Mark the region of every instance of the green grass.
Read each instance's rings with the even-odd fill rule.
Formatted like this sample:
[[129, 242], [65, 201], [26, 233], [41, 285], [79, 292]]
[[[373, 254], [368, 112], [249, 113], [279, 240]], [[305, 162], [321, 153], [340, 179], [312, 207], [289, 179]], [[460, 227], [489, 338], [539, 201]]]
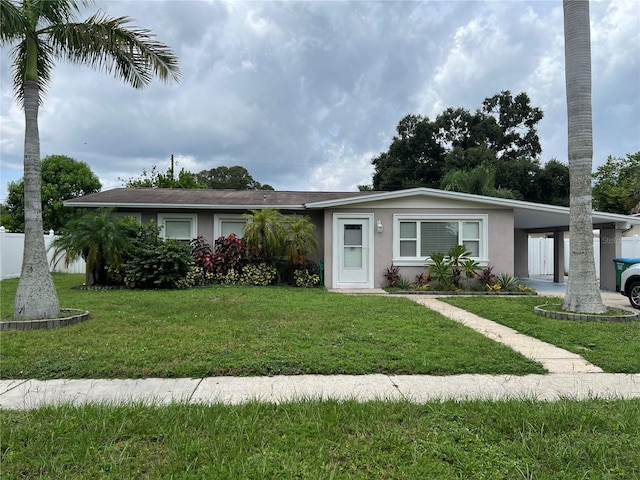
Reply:
[[640, 400], [618, 401], [593, 400], [580, 402], [563, 400], [551, 403], [523, 401], [493, 402], [433, 402], [420, 405], [403, 402], [301, 402], [276, 405], [252, 403], [237, 406], [176, 404], [162, 407], [93, 405], [46, 407], [29, 411], [3, 411], [0, 420], [0, 458], [3, 478], [146, 479], [174, 478], [187, 479], [426, 479], [623, 479], [640, 478]]
[[[512, 374], [545, 373], [543, 367], [467, 328], [407, 299], [367, 296], [349, 296], [320, 289], [268, 288], [230, 288], [220, 287], [165, 291], [105, 290], [76, 290], [70, 288], [83, 282], [81, 275], [55, 275], [61, 307], [88, 309], [92, 314], [88, 321], [73, 326], [47, 330], [2, 332], [0, 378], [109, 378], [235, 376], [287, 374], [427, 374], [444, 375], [466, 373]], [[17, 281], [8, 280], [1, 282], [3, 315], [10, 313]]]
[[449, 297], [444, 300], [453, 305], [515, 329], [519, 332], [553, 344], [582, 356], [587, 360], [608, 372], [629, 373], [640, 373], [640, 322], [618, 322], [596, 321], [587, 322], [547, 318], [533, 313], [534, 306], [546, 303], [561, 303], [560, 299], [555, 298], [523, 297], [512, 298], [496, 297], [487, 297], [482, 299], [463, 297]]

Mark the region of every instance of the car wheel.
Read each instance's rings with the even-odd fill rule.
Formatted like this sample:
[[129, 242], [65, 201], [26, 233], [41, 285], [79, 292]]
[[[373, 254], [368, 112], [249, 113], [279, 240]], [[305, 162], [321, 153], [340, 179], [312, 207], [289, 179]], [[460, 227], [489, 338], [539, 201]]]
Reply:
[[640, 309], [640, 281], [636, 281], [630, 285], [628, 293], [628, 297], [632, 307], [637, 308], [635, 309]]

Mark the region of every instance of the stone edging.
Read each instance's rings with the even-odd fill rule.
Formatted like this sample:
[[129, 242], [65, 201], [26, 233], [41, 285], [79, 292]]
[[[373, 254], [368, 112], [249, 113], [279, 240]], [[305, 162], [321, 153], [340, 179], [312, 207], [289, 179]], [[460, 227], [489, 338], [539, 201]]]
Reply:
[[414, 290], [395, 290], [386, 292], [391, 295], [395, 294], [404, 295], [423, 295], [446, 296], [453, 296], [457, 295], [466, 296], [538, 296], [537, 292], [515, 292], [471, 291], [466, 291], [462, 290], [452, 291], [434, 291], [426, 290], [428, 291]]
[[551, 318], [564, 320], [587, 321], [599, 321], [622, 322], [628, 322], [637, 321], [639, 318], [639, 314], [632, 312], [628, 312], [628, 314], [618, 315], [599, 315], [583, 313], [560, 312], [552, 310], [546, 310], [544, 307], [555, 304], [546, 304], [534, 307], [534, 312], [539, 315]]
[[4, 321], [0, 322], [0, 331], [15, 330], [29, 330], [46, 329], [72, 325], [83, 322], [89, 318], [89, 312], [75, 309], [68, 309], [62, 308], [60, 311], [61, 314], [70, 315], [64, 317], [53, 319], [30, 320], [20, 321]]

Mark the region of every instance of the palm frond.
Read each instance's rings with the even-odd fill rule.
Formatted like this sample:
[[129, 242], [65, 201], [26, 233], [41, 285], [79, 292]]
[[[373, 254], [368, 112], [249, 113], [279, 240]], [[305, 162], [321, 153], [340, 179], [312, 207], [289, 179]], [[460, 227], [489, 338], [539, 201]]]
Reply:
[[24, 37], [24, 32], [28, 31], [29, 25], [25, 16], [19, 8], [14, 3], [9, 0], [0, 0], [0, 45], [9, 44]]
[[127, 28], [132, 19], [126, 17], [110, 18], [99, 12], [81, 23], [68, 23], [60, 25], [52, 25], [43, 31], [47, 34], [57, 56], [79, 64], [84, 64], [101, 71], [115, 74], [116, 78], [120, 78], [136, 88], [141, 88], [149, 84], [154, 76], [165, 82], [174, 81], [180, 82], [181, 77], [177, 57], [168, 46], [156, 40], [154, 34], [149, 30], [135, 27]]
[[[13, 85], [18, 105], [22, 108], [24, 100], [24, 82], [25, 78], [27, 46], [26, 41], [23, 41], [13, 48], [11, 55], [14, 59], [13, 70]], [[54, 53], [50, 45], [37, 38], [38, 57], [39, 97], [39, 102], [42, 106], [43, 98], [50, 81], [50, 75], [54, 65], [53, 59]]]
[[40, 28], [52, 25], [64, 24], [75, 20], [76, 16], [80, 11], [81, 7], [85, 7], [94, 2], [87, 0], [31, 0], [29, 7], [31, 12], [37, 16], [38, 20], [38, 25]]

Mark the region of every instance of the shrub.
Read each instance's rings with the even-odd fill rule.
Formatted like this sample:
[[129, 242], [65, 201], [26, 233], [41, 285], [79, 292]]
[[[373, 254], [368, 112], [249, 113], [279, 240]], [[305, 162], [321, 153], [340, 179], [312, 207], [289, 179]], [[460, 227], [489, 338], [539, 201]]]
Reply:
[[287, 263], [284, 269], [281, 273], [281, 276], [284, 282], [288, 284], [293, 286], [297, 286], [296, 281], [295, 275], [297, 271], [302, 270], [306, 270], [311, 275], [318, 275], [318, 284], [320, 277], [319, 275], [320, 271], [318, 264], [311, 260], [307, 260], [303, 263], [296, 264], [292, 263]]
[[190, 241], [189, 244], [189, 248], [191, 248], [191, 255], [194, 265], [189, 272], [190, 282], [193, 281], [193, 285], [207, 285], [214, 277], [212, 256], [213, 258], [213, 251], [209, 242], [206, 241], [202, 235]]
[[440, 252], [435, 252], [430, 255], [432, 264], [428, 266], [430, 274], [431, 274], [433, 279], [437, 282], [442, 289], [450, 289], [452, 284], [450, 268], [445, 254]]
[[277, 277], [277, 271], [274, 266], [264, 263], [258, 264], [249, 264], [243, 267], [239, 280], [241, 284], [256, 286], [266, 286], [272, 284]]
[[488, 287], [492, 287], [496, 282], [496, 277], [492, 271], [494, 267], [492, 266], [486, 266], [481, 272], [478, 276], [480, 283]]
[[192, 265], [189, 270], [184, 280], [183, 284], [185, 288], [189, 288], [195, 286], [202, 286], [207, 285], [212, 282], [215, 278], [213, 272], [205, 272], [202, 266]]
[[247, 263], [247, 251], [245, 243], [242, 238], [238, 238], [234, 233], [226, 237], [219, 237], [214, 243], [213, 253], [207, 257], [206, 251], [202, 254], [203, 258], [208, 258], [210, 264], [208, 267], [216, 279], [224, 278], [228, 272], [232, 271], [239, 272]]
[[123, 265], [124, 271], [124, 280], [127, 287], [132, 288], [186, 288], [185, 279], [193, 263], [188, 246], [184, 243], [172, 239], [168, 239], [159, 243], [144, 245], [137, 249], [133, 258], [128, 261]]
[[431, 263], [428, 267], [431, 274], [443, 289], [452, 289], [457, 290], [463, 287], [462, 280], [463, 275], [467, 282], [475, 277], [481, 268], [477, 261], [470, 258], [471, 252], [467, 250], [464, 245], [454, 245], [446, 255], [440, 252], [435, 252], [430, 255]]
[[429, 274], [420, 273], [416, 278], [415, 282], [412, 284], [411, 289], [413, 290], [424, 291], [429, 289], [431, 280], [432, 280], [432, 276]]
[[388, 281], [390, 287], [395, 287], [397, 282], [401, 278], [400, 271], [400, 267], [392, 264], [385, 269], [384, 274], [385, 277]]
[[396, 281], [394, 286], [402, 290], [408, 290], [411, 286], [411, 282], [407, 278], [400, 276]]
[[293, 274], [294, 282], [295, 286], [303, 288], [310, 288], [318, 286], [320, 282], [320, 278], [318, 274], [311, 273], [308, 269], [296, 269]]
[[237, 285], [240, 281], [240, 274], [237, 270], [233, 269], [229, 269], [225, 274], [220, 273], [215, 276], [216, 281], [224, 285]]

